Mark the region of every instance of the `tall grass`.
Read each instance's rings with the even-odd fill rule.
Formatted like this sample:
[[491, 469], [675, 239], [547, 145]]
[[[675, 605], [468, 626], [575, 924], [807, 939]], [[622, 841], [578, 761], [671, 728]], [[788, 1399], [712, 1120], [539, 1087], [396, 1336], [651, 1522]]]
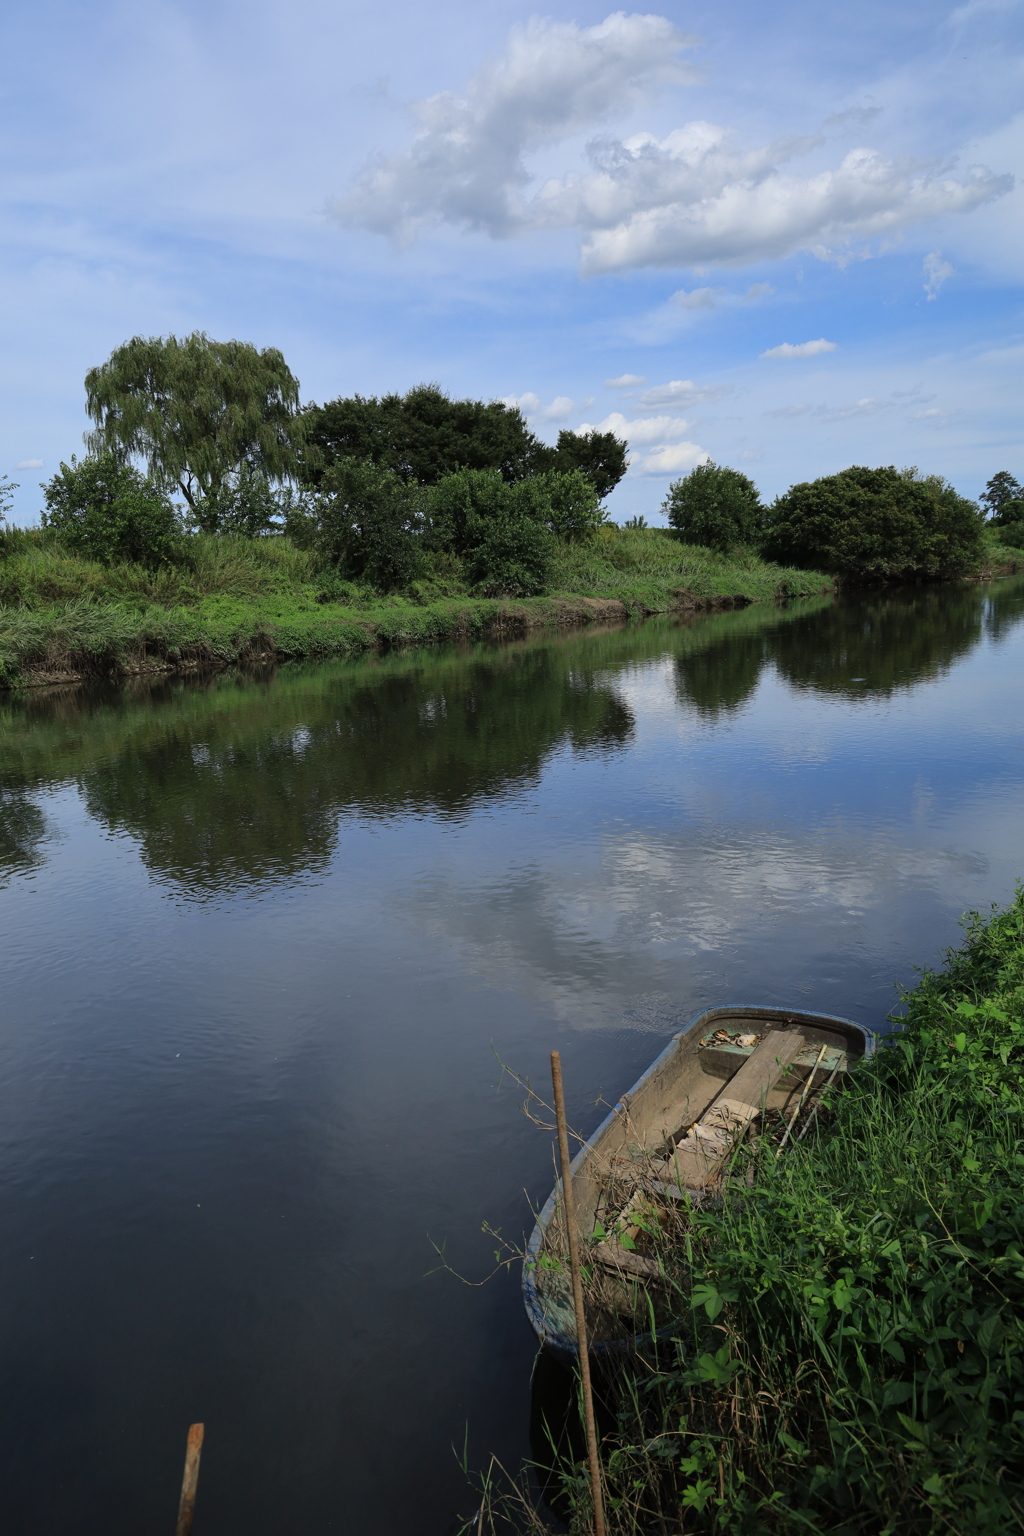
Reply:
[[614, 600], [636, 615], [736, 598], [749, 602], [831, 590], [829, 581], [815, 573], [786, 572], [740, 553], [734, 559], [685, 548], [663, 532], [607, 530], [587, 546], [559, 546], [546, 597], [508, 602], [478, 597], [455, 556], [427, 552], [422, 575], [405, 590], [384, 594], [319, 569], [314, 552], [296, 547], [289, 538], [197, 535], [180, 538], [173, 560], [152, 568], [128, 563], [106, 566], [66, 550], [49, 530], [12, 530], [0, 539], [0, 686], [28, 678], [138, 671], [154, 665], [182, 666], [224, 663], [253, 655], [294, 656], [346, 655], [376, 645], [518, 631], [538, 624], [589, 622], [595, 615], [580, 598]]
[[[809, 1135], [780, 1156], [769, 1135], [737, 1150], [724, 1198], [656, 1236], [665, 1277], [662, 1301], [680, 1319], [673, 1338], [626, 1362], [605, 1388], [615, 1417], [603, 1445], [612, 1531], [624, 1536], [650, 1532], [777, 1533], [954, 1533], [976, 1536], [1024, 1530], [1024, 1088], [1024, 887], [1008, 910], [987, 920], [969, 916], [966, 944], [908, 994], [900, 1030], [836, 1100], [827, 1124], [820, 1113]], [[558, 1467], [574, 1531], [589, 1530], [586, 1486], [579, 1464]], [[520, 1500], [504, 1512], [520, 1528], [540, 1529], [539, 1513]]]

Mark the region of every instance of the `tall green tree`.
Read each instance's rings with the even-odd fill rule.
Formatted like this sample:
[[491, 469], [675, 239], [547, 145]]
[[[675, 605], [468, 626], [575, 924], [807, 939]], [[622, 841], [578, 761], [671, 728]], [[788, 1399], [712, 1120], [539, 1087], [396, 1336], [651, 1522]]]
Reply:
[[1008, 471], [1000, 471], [989, 480], [979, 500], [986, 508], [990, 519], [994, 524], [1003, 526], [1024, 520], [1024, 489]]
[[763, 513], [757, 489], [752, 481], [742, 473], [710, 461], [693, 469], [688, 475], [672, 483], [662, 507], [670, 524], [685, 542], [725, 551], [734, 546], [750, 543], [758, 536]]
[[428, 486], [461, 469], [496, 470], [507, 483], [518, 482], [547, 465], [540, 460], [551, 453], [530, 430], [520, 410], [498, 401], [455, 400], [435, 384], [424, 384], [399, 395], [343, 397], [321, 406], [309, 406], [305, 412], [308, 445], [301, 474], [305, 484], [316, 485], [334, 462], [344, 458], [368, 460], [399, 475], [404, 480]]
[[576, 470], [585, 474], [591, 483], [598, 499], [603, 501], [625, 475], [627, 467], [627, 443], [611, 432], [603, 433], [594, 430], [584, 433], [563, 430], [559, 433], [556, 448], [547, 450], [547, 467], [557, 473], [566, 474]]
[[967, 574], [977, 567], [982, 551], [982, 520], [976, 504], [960, 496], [941, 476], [921, 476], [916, 469], [852, 467], [835, 475], [792, 486], [771, 508], [763, 549], [767, 558], [800, 567], [817, 569], [866, 580], [922, 578], [941, 579]]
[[96, 427], [85, 439], [93, 455], [110, 449], [145, 459], [151, 479], [164, 491], [180, 490], [193, 514], [201, 518], [204, 502], [210, 509], [225, 501], [226, 488], [245, 468], [275, 483], [293, 475], [306, 421], [298, 411], [300, 387], [278, 350], [235, 341], [217, 342], [198, 331], [182, 339], [137, 336], [116, 349], [104, 365], [89, 370], [85, 380], [88, 413]]

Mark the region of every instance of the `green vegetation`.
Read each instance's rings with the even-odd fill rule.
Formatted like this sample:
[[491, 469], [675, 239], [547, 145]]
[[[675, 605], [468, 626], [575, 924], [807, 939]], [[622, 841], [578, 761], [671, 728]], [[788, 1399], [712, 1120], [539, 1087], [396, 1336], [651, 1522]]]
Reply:
[[[907, 994], [897, 1033], [858, 1072], [848, 1088], [781, 1157], [769, 1134], [736, 1150], [724, 1199], [693, 1213], [681, 1237], [651, 1232], [667, 1275], [676, 1275], [677, 1336], [624, 1367], [610, 1388], [614, 1421], [602, 1444], [614, 1533], [660, 1530], [742, 1533], [958, 1533], [981, 1536], [1019, 1531], [1024, 1520], [1024, 1150], [1020, 1139], [1024, 1103], [1024, 893], [988, 921], [970, 914], [965, 945]], [[587, 1484], [579, 1466], [561, 1469], [576, 1529], [586, 1529]]]
[[170, 501], [120, 456], [107, 452], [79, 464], [73, 455], [71, 465], [63, 464], [44, 491], [48, 511], [42, 515], [43, 526], [52, 529], [66, 547], [104, 564], [127, 562], [153, 567], [173, 557], [179, 522]]
[[297, 414], [299, 386], [278, 350], [233, 341], [216, 343], [199, 331], [183, 339], [136, 337], [116, 349], [106, 363], [86, 373], [86, 410], [97, 427], [87, 440], [92, 453], [114, 452], [143, 459], [158, 491], [181, 491], [197, 526], [205, 530], [263, 531], [251, 526], [254, 501], [266, 499], [271, 483], [290, 477], [297, 467], [297, 448], [303, 437], [304, 419]]
[[248, 658], [347, 655], [390, 644], [492, 634], [511, 635], [542, 624], [577, 624], [691, 607], [809, 595], [831, 590], [826, 579], [813, 573], [781, 570], [744, 553], [731, 558], [685, 546], [658, 530], [626, 532], [609, 526], [583, 544], [553, 540], [546, 596], [517, 601], [487, 596], [468, 563], [451, 552], [423, 550], [419, 576], [389, 595], [324, 563], [316, 549], [299, 548], [289, 537], [251, 539], [236, 535], [188, 535], [178, 539], [174, 561], [153, 568], [136, 563], [103, 564], [72, 552], [49, 529], [7, 532], [0, 566], [0, 678], [7, 682], [78, 675], [92, 676], [164, 666], [173, 668], [221, 665]]
[[223, 671], [203, 676], [136, 676], [112, 688], [36, 689], [0, 695], [0, 867], [24, 867], [45, 858], [47, 821], [31, 800], [32, 787], [74, 781], [102, 825], [133, 835], [148, 870], [194, 895], [302, 877], [335, 851], [346, 811], [375, 818], [414, 808], [426, 815], [464, 810], [535, 783], [550, 752], [607, 753], [630, 741], [635, 720], [616, 678], [653, 657], [670, 656], [686, 678], [699, 675], [702, 656], [716, 656], [715, 671], [727, 674], [729, 643], [760, 647], [763, 665], [769, 666], [782, 633], [823, 610], [829, 597], [778, 606], [763, 604], [726, 612], [665, 617], [610, 632], [596, 627], [562, 635], [540, 631], [521, 642], [412, 645], [366, 656]]
[[753, 482], [735, 470], [707, 462], [671, 486], [665, 504], [671, 529], [651, 530], [636, 516], [622, 530], [610, 524], [602, 500], [627, 471], [626, 444], [610, 433], [562, 431], [554, 448], [538, 440], [517, 408], [500, 401], [454, 400], [435, 384], [377, 398], [354, 396], [299, 408], [299, 386], [279, 352], [195, 333], [182, 339], [134, 337], [86, 375], [90, 458], [65, 464], [45, 488], [42, 531], [10, 530], [4, 519], [12, 487], [0, 482], [0, 684], [63, 675], [218, 664], [251, 656], [333, 655], [400, 640], [472, 634], [727, 601], [771, 600], [833, 589], [833, 576], [867, 579], [944, 578], [1015, 566], [1020, 486], [1004, 471], [990, 480], [985, 501], [1001, 528], [984, 532], [979, 511], [939, 478], [910, 471], [853, 469], [791, 490], [766, 514]]
[[861, 580], [947, 579], [970, 574], [979, 568], [984, 550], [982, 517], [975, 504], [960, 496], [939, 476], [920, 476], [917, 471], [889, 468], [853, 467], [839, 474], [792, 486], [770, 509], [762, 548], [767, 556]]
[[986, 508], [992, 524], [1004, 528], [1024, 524], [1024, 489], [1008, 471], [1000, 471], [989, 480], [979, 500]]
[[689, 543], [704, 545], [724, 552], [739, 545], [752, 545], [758, 542], [764, 514], [756, 486], [745, 475], [709, 460], [672, 485], [662, 508], [670, 525]]
[[394, 393], [381, 398], [356, 396], [307, 407], [303, 415], [308, 446], [301, 469], [303, 484], [316, 488], [327, 470], [340, 459], [367, 460], [416, 485], [433, 485], [459, 469], [494, 470], [509, 484], [546, 472], [567, 473], [578, 469], [588, 476], [599, 499], [606, 497], [626, 472], [626, 445], [612, 434], [560, 432], [555, 449], [546, 446], [531, 432], [519, 408], [497, 401], [453, 400], [436, 385], [421, 385], [400, 396]]

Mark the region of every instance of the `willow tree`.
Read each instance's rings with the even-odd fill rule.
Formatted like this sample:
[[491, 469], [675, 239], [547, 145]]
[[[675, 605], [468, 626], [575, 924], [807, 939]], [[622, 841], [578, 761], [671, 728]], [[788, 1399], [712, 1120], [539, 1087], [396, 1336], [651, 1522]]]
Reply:
[[119, 451], [145, 459], [150, 477], [165, 491], [180, 490], [194, 514], [205, 504], [217, 505], [236, 476], [245, 470], [278, 482], [291, 476], [296, 465], [296, 452], [304, 434], [304, 421], [298, 413], [299, 385], [278, 350], [235, 341], [217, 342], [198, 331], [182, 339], [137, 336], [116, 349], [105, 364], [90, 370], [85, 379], [87, 411], [96, 428], [85, 437], [90, 452]]

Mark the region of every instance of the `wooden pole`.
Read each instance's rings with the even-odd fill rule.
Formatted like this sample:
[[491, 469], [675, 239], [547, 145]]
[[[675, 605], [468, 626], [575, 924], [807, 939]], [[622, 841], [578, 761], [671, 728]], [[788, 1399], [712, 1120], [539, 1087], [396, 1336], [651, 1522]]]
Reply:
[[559, 1051], [551, 1051], [551, 1065], [561, 1170], [563, 1214], [566, 1225], [574, 1306], [594, 1515], [594, 1536], [606, 1536], [604, 1508], [590, 1372], [589, 1351], [584, 1309], [575, 1206], [571, 1175], [571, 1166], [565, 1110], [560, 1055]]
[[184, 1472], [175, 1536], [190, 1536], [193, 1519], [201, 1450], [204, 1436], [204, 1424], [198, 1423], [189, 1427]]

